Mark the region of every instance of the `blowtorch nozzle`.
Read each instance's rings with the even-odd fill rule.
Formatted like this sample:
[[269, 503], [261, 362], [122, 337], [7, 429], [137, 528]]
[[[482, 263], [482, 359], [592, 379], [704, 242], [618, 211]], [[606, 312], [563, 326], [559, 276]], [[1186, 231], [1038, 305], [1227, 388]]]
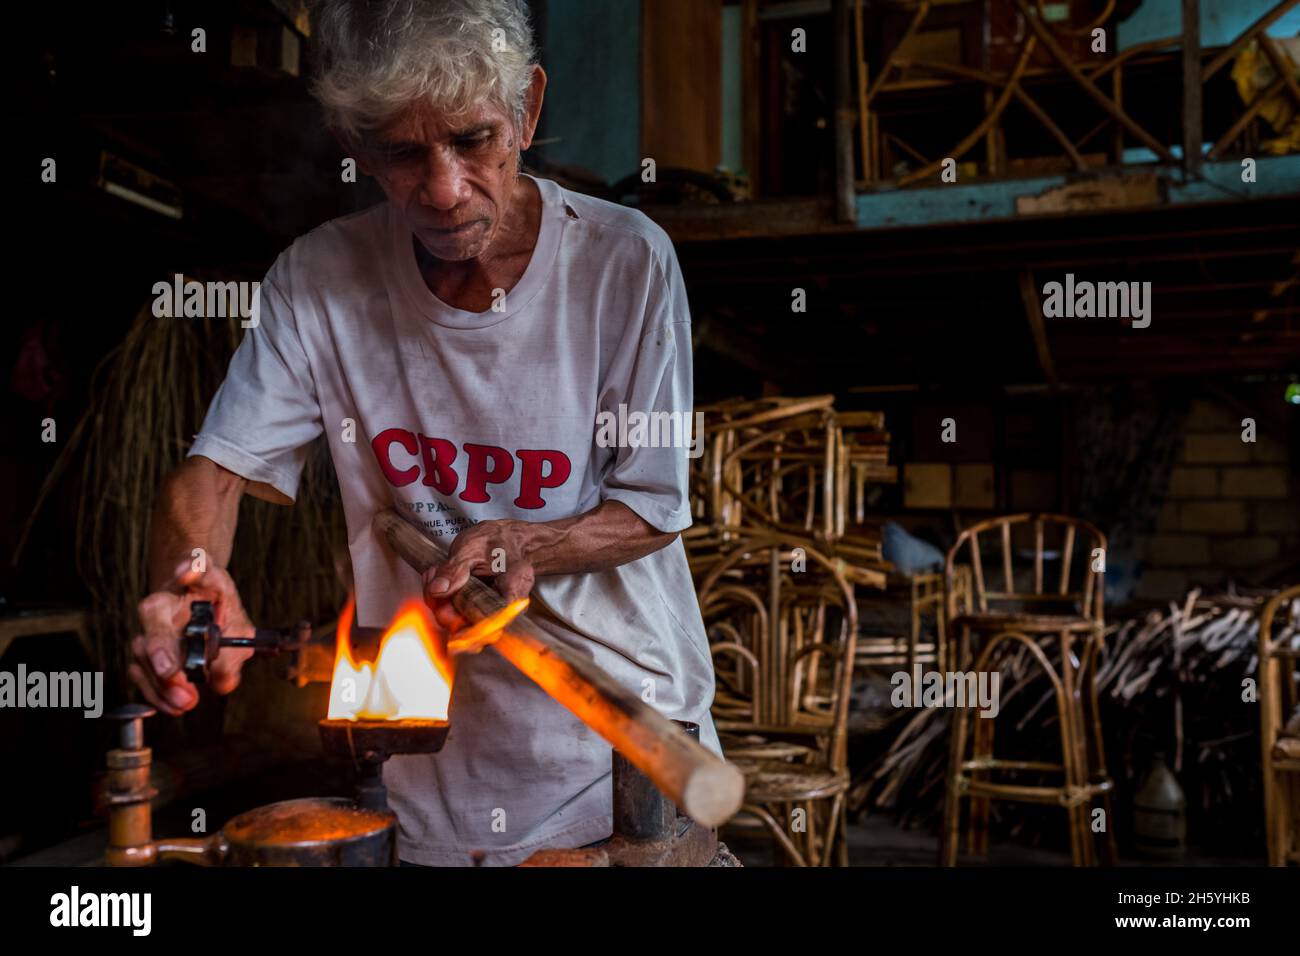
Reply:
[[249, 648], [260, 654], [275, 654], [300, 648], [311, 638], [311, 624], [307, 621], [299, 621], [292, 629], [256, 629], [252, 636], [224, 636], [216, 622], [212, 602], [195, 600], [191, 605], [191, 617], [184, 630], [182, 638], [183, 667], [190, 680], [196, 683], [206, 683], [207, 670], [223, 647]]

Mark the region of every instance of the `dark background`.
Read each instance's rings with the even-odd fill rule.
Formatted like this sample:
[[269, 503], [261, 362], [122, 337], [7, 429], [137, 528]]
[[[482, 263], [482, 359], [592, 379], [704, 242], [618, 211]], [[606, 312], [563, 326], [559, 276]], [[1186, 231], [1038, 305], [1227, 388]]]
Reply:
[[[1094, 138], [1098, 177], [1154, 176], [1154, 201], [1019, 216], [1013, 200], [1064, 185], [1053, 142], [1023, 109], [1010, 108], [1003, 129], [1007, 157], [993, 167], [982, 142], [963, 158], [962, 181], [945, 194], [934, 176], [910, 190], [897, 183], [920, 164], [895, 145], [857, 189], [858, 229], [835, 227], [828, 210], [835, 185], [830, 4], [554, 0], [532, 4], [551, 88], [529, 168], [576, 188], [643, 206], [673, 236], [692, 300], [697, 400], [835, 392], [837, 408], [884, 409], [902, 479], [872, 498], [873, 519], [892, 519], [945, 546], [959, 526], [993, 513], [1029, 509], [1079, 513], [1111, 532], [1114, 599], [1139, 605], [1180, 597], [1192, 585], [1291, 583], [1300, 559], [1296, 411], [1282, 396], [1300, 371], [1300, 156], [1265, 159], [1258, 142], [1274, 132], [1252, 126], [1193, 182], [1105, 134]], [[122, 489], [87, 484], [72, 438], [79, 421], [115, 410], [96, 404], [95, 372], [122, 342], [155, 281], [176, 274], [256, 280], [296, 235], [383, 198], [372, 184], [340, 181], [341, 153], [307, 91], [312, 46], [299, 34], [296, 70], [285, 44], [300, 7], [289, 0], [10, 4], [5, 43], [8, 309], [0, 328], [0, 598], [6, 610], [94, 606], [77, 513]], [[38, 802], [19, 786], [0, 790], [0, 836], [22, 828], [28, 849], [91, 817], [92, 796], [83, 783], [106, 743], [67, 714], [0, 712], [3, 758], [22, 778], [49, 782]], [[1152, 281], [1156, 293], [1152, 328], [1082, 320], [1049, 323], [1050, 374], [1032, 337], [1021, 283], [1036, 287], [1067, 272], [1104, 281]], [[980, 84], [924, 85], [881, 94], [880, 121], [924, 157], [939, 157], [978, 123], [986, 106]], [[971, 68], [1006, 71], [1009, 22], [999, 3], [952, 4], [934, 55]], [[1180, 142], [1181, 75], [1176, 48], [1133, 66], [1124, 107], [1165, 142]], [[150, 172], [184, 213], [176, 220], [107, 194], [100, 183], [106, 154]], [[1084, 138], [1099, 117], [1067, 79], [1047, 68], [1027, 86], [1072, 139]], [[16, 643], [2, 665], [61, 670], [86, 666], [75, 643], [31, 638]], [[1123, 3], [1110, 25], [1112, 39], [1137, 30], [1178, 32], [1177, 2]], [[1242, 110], [1227, 68], [1205, 90], [1206, 141], [1213, 141]], [[866, 3], [869, 50], [888, 49], [907, 21], [886, 3]], [[918, 504], [910, 463], [949, 467], [937, 504]], [[734, 68], [725, 39], [744, 10], [756, 15], [744, 72]], [[212, 739], [223, 725], [221, 704], [190, 718], [173, 743]], [[1258, 421], [1259, 446], [1217, 453], [1245, 416]], [[1259, 188], [1232, 181], [1241, 156], [1260, 156]], [[661, 184], [649, 189], [635, 179], [643, 155], [657, 158]], [[957, 417], [962, 440], [953, 447], [935, 441], [938, 420]], [[792, 23], [807, 28], [808, 54], [791, 54], [787, 38]], [[1243, 3], [1237, 23], [1211, 22], [1231, 37], [1258, 14]], [[58, 183], [40, 182], [41, 160], [57, 157]], [[807, 289], [808, 312], [789, 312], [792, 288]], [[232, 63], [235, 47], [253, 44], [255, 64]], [[190, 51], [193, 27], [206, 29], [207, 53]], [[113, 658], [128, 634], [99, 634]], [[59, 441], [40, 441], [43, 419], [55, 419]]]

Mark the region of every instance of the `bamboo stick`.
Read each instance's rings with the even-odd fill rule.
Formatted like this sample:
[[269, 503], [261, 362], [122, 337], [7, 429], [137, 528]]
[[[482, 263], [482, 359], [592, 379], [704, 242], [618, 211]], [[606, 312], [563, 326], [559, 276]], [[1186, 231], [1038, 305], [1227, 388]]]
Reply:
[[[612, 745], [652, 780], [685, 814], [704, 826], [717, 826], [731, 818], [740, 807], [744, 791], [743, 775], [690, 738], [677, 726], [595, 665], [531, 622], [526, 613], [515, 619], [492, 646], [504, 657]], [[390, 508], [376, 514], [372, 527], [409, 566], [420, 572], [447, 559], [446, 551]], [[454, 599], [455, 607], [467, 618], [475, 622], [504, 608], [507, 603], [491, 586], [473, 577]]]

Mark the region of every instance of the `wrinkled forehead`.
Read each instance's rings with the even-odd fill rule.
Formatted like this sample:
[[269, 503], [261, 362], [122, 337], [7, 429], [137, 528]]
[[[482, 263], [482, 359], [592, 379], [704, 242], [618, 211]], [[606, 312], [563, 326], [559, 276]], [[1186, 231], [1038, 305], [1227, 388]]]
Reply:
[[489, 132], [511, 130], [514, 125], [513, 117], [496, 102], [488, 100], [482, 100], [464, 107], [448, 107], [425, 101], [418, 101], [394, 114], [389, 120], [374, 129], [360, 133], [363, 144], [370, 145], [404, 142], [431, 144]]

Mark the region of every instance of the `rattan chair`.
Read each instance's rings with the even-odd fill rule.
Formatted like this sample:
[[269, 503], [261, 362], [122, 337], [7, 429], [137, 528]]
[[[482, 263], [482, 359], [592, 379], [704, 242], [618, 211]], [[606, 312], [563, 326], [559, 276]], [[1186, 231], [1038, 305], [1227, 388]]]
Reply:
[[864, 520], [866, 486], [896, 480], [896, 470], [887, 464], [888, 435], [881, 412], [835, 412], [829, 395], [793, 399], [775, 398], [702, 406], [707, 437], [702, 456], [691, 465], [691, 484], [694, 524], [683, 536], [693, 572], [699, 581], [736, 540], [754, 535], [796, 536], [835, 560], [850, 582], [872, 588], [884, 588], [888, 566], [882, 559], [879, 529]]
[[[1043, 668], [1053, 687], [1061, 738], [1060, 762], [998, 759], [994, 758], [994, 718], [972, 717], [973, 707], [954, 707], [940, 854], [941, 865], [956, 864], [962, 800], [969, 800], [968, 851], [987, 853], [990, 799], [1051, 804], [1066, 810], [1073, 864], [1092, 865], [1098, 861], [1089, 812], [1098, 802], [1106, 815], [1100, 858], [1108, 864], [1116, 860], [1111, 800], [1113, 785], [1106, 768], [1095, 680], [1099, 656], [1104, 652], [1103, 574], [1106, 540], [1098, 528], [1072, 517], [1047, 514], [1020, 514], [990, 519], [964, 530], [948, 553], [944, 569], [949, 625], [957, 644], [949, 656], [959, 671], [987, 672], [1007, 651], [1018, 650]], [[1000, 567], [989, 568], [1002, 587], [996, 590], [987, 587], [984, 548], [1000, 553]], [[958, 585], [958, 559], [968, 557], [972, 583], [966, 592]], [[1010, 773], [1049, 777], [1054, 782], [1028, 784], [1003, 780]]]
[[[728, 758], [746, 775], [747, 791], [741, 815], [761, 824], [795, 866], [847, 864], [845, 797], [849, 784], [847, 768], [847, 716], [857, 618], [851, 587], [830, 558], [799, 540], [764, 537], [744, 540], [709, 572], [700, 588], [700, 604], [710, 636], [718, 685], [713, 714]], [[803, 828], [791, 825], [801, 816]], [[798, 559], [803, 570], [792, 570]]]
[[1277, 593], [1261, 611], [1259, 634], [1259, 696], [1266, 831], [1269, 865], [1277, 866], [1300, 863], [1300, 584]]
[[[700, 537], [725, 542], [760, 529], [770, 532], [782, 523], [782, 513], [791, 514], [792, 503], [781, 500], [789, 482], [789, 469], [775, 462], [771, 452], [780, 450], [787, 438], [803, 444], [808, 429], [823, 426], [833, 417], [831, 394], [796, 398], [777, 397], [757, 400], [731, 400], [697, 408], [704, 416], [705, 439], [701, 457], [695, 461], [691, 470], [691, 495], [695, 523], [683, 536], [689, 542]], [[833, 451], [818, 457], [833, 465]], [[806, 494], [799, 497], [810, 504]]]

